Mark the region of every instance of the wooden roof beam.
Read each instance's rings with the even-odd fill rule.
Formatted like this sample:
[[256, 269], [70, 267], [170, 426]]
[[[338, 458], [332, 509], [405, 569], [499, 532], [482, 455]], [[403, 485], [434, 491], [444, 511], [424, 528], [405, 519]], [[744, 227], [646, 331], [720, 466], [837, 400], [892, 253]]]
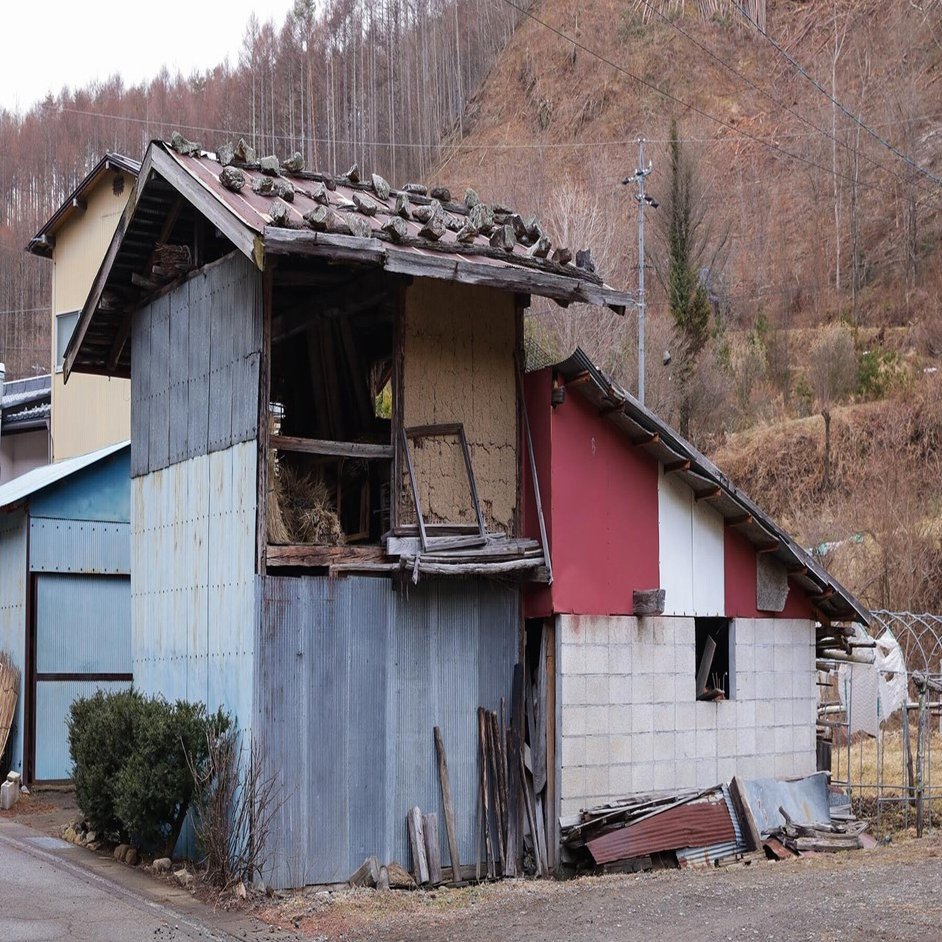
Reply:
[[664, 475], [691, 470], [691, 459], [684, 459], [664, 464]]

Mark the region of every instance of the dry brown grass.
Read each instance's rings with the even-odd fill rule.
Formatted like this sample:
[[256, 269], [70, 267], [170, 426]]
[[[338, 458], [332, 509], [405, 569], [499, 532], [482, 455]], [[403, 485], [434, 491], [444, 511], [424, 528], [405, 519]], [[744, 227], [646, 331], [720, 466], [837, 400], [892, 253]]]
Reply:
[[292, 543], [322, 545], [341, 545], [345, 538], [339, 518], [334, 509], [333, 497], [322, 478], [315, 473], [301, 471], [289, 464], [280, 461], [272, 463], [270, 472], [273, 479], [269, 494], [269, 540], [274, 543]]

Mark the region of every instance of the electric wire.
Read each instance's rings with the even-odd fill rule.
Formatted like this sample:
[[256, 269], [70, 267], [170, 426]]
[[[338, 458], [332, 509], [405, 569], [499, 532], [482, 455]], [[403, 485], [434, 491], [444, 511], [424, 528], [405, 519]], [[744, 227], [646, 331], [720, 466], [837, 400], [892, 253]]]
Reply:
[[916, 171], [937, 184], [942, 185], [942, 179], [919, 165], [911, 157], [900, 150], [865, 123], [862, 119], [852, 112], [831, 94], [786, 50], [776, 41], [756, 22], [748, 14], [737, 0], [730, 1], [737, 10], [752, 26], [760, 34], [806, 79], [822, 94], [848, 117], [877, 141]]
[[848, 151], [858, 156], [879, 169], [895, 177], [903, 183], [907, 182], [903, 176], [858, 148], [840, 139], [828, 130], [820, 127], [767, 90], [763, 88], [710, 49], [685, 30], [673, 20], [666, 16], [653, 4], [647, 0], [639, 0], [642, 4], [660, 19], [732, 74], [746, 83], [753, 89], [802, 122]]

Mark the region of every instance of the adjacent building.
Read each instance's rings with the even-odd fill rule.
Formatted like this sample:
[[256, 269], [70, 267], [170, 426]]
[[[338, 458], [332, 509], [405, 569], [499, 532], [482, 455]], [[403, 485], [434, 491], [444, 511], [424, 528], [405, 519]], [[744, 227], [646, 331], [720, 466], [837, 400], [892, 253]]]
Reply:
[[49, 462], [51, 378], [49, 374], [5, 381], [5, 367], [0, 363], [0, 486], [19, 475]]
[[77, 319], [133, 187], [139, 168], [139, 163], [121, 155], [109, 153], [102, 158], [30, 241], [26, 249], [33, 254], [50, 260], [52, 265], [51, 332], [51, 419], [49, 433], [49, 460], [56, 462], [87, 453], [129, 439], [130, 393], [128, 381], [101, 375], [85, 375], [77, 378], [65, 389], [62, 372], [63, 356]]

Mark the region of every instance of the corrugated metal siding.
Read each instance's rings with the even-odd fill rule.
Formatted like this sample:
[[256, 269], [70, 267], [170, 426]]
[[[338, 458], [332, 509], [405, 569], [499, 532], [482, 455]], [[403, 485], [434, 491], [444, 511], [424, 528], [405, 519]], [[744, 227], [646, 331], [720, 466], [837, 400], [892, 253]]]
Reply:
[[132, 335], [132, 441], [132, 476], [137, 476], [254, 439], [257, 431], [259, 369], [262, 315], [261, 277], [251, 263], [237, 252], [197, 272], [191, 279], [134, 314]]
[[275, 825], [271, 881], [278, 886], [346, 880], [368, 854], [410, 866], [405, 813], [414, 805], [438, 812], [443, 843], [445, 835], [432, 727], [442, 727], [447, 751], [462, 861], [473, 862], [478, 798], [477, 706], [498, 707], [501, 696], [509, 697], [518, 642], [519, 600], [517, 590], [488, 581], [431, 581], [397, 591], [389, 580], [368, 578], [284, 577], [260, 579], [261, 613], [257, 643], [255, 740], [265, 751], [268, 767], [279, 776], [285, 800]]
[[245, 729], [251, 726], [253, 656], [256, 618], [255, 565], [255, 522], [256, 446], [254, 440], [218, 452], [194, 458], [132, 480], [132, 646], [135, 683], [142, 691], [203, 702], [212, 710], [221, 705], [234, 712]]
[[37, 684], [36, 711], [36, 766], [35, 773], [37, 781], [56, 781], [70, 778], [72, 762], [69, 755], [67, 721], [71, 704], [77, 698], [91, 695], [99, 689], [109, 692], [130, 688], [128, 682], [102, 681], [48, 681]]
[[130, 571], [130, 524], [48, 519], [30, 516], [30, 570], [34, 572], [61, 572], [128, 575]]
[[[25, 663], [26, 614], [27, 522], [25, 512], [16, 512], [6, 515], [0, 515], [0, 649], [9, 653], [23, 675]], [[10, 748], [11, 768], [15, 771], [23, 772], [22, 757], [23, 699], [21, 695], [18, 699]]]
[[42, 574], [36, 579], [36, 670], [40, 673], [131, 673], [130, 622], [130, 583], [128, 578], [107, 576]]

